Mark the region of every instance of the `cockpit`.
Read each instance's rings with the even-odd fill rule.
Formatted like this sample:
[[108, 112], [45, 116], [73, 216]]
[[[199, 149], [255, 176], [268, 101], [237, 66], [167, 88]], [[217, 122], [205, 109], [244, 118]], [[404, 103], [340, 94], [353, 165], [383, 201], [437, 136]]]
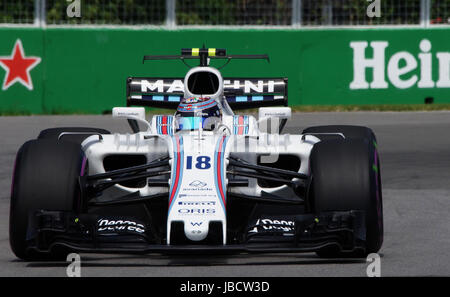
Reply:
[[222, 114], [219, 104], [214, 98], [206, 97], [190, 97], [182, 100], [175, 114], [175, 125], [176, 131], [184, 130], [191, 131], [200, 129], [208, 131], [214, 130], [220, 122]]
[[182, 98], [175, 114], [175, 127], [176, 131], [191, 131], [201, 129], [207, 131], [212, 131], [220, 124], [222, 116], [222, 107], [221, 100], [223, 96], [223, 80], [220, 74], [216, 69], [208, 67], [197, 67], [190, 70], [186, 75], [184, 82], [185, 88], [184, 97]]

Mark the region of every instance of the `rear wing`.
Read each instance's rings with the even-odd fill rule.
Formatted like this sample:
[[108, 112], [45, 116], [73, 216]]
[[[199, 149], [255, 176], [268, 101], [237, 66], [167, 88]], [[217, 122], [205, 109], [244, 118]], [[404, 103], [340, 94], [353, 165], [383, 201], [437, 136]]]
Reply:
[[[287, 78], [224, 78], [224, 96], [231, 108], [235, 110], [268, 106], [288, 106], [287, 88], [288, 82]], [[157, 78], [129, 77], [126, 84], [127, 100], [127, 106], [137, 105], [172, 109], [176, 109], [182, 98], [184, 93], [184, 87], [183, 78]]]

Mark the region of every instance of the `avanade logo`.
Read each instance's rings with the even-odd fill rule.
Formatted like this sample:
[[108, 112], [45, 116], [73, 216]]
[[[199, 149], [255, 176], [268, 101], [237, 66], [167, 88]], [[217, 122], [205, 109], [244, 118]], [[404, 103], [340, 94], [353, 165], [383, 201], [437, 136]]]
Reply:
[[[389, 45], [388, 41], [373, 41], [369, 43], [373, 53], [371, 57], [366, 54], [366, 50], [369, 45], [368, 41], [358, 41], [350, 42], [350, 46], [353, 50], [353, 80], [348, 87], [353, 90], [364, 89], [387, 89], [389, 86], [386, 77], [393, 86], [400, 89], [406, 89], [417, 85], [418, 88], [450, 88], [450, 52], [443, 52], [431, 53], [432, 45], [428, 39], [422, 39], [419, 44], [420, 53], [417, 58], [409, 52], [405, 51], [400, 51], [389, 57], [385, 56], [386, 49]], [[432, 63], [435, 58], [437, 59], [439, 68], [437, 81], [433, 80], [432, 73]], [[372, 71], [372, 81], [368, 82], [366, 78], [366, 70]], [[419, 75], [410, 73], [418, 68], [420, 67]]]

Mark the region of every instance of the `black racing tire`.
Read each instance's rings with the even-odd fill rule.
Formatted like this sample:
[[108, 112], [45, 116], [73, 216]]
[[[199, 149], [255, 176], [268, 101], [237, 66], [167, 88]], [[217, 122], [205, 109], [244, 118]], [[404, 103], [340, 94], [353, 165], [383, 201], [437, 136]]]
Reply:
[[[77, 134], [65, 135], [60, 139], [68, 142], [72, 142], [80, 144], [88, 137], [92, 135], [97, 133], [104, 134], [111, 134], [110, 131], [104, 129], [87, 127], [61, 127], [57, 128], [51, 128], [43, 130], [39, 133], [38, 139], [58, 140], [61, 133], [66, 132], [80, 132], [83, 134]], [[93, 134], [89, 134], [90, 131]]]
[[342, 133], [346, 139], [361, 139], [372, 140], [376, 142], [376, 138], [375, 135], [371, 129], [363, 126], [339, 125], [328, 125], [324, 126], [316, 126], [307, 128], [303, 130], [302, 134], [312, 134], [319, 138], [319, 139], [324, 140], [342, 139], [343, 137], [339, 135], [321, 134], [322, 133]]
[[41, 260], [45, 259], [62, 260], [64, 255], [56, 251], [48, 254], [42, 254], [28, 250], [29, 244], [26, 239], [29, 217], [34, 211], [42, 209], [54, 211], [77, 211], [81, 205], [78, 178], [85, 168], [86, 159], [79, 144], [51, 140], [40, 139], [29, 141], [22, 145], [17, 154], [14, 169], [11, 190], [10, 219], [9, 231], [10, 243], [12, 250], [17, 257], [26, 260]]
[[317, 252], [318, 256], [331, 258], [342, 257], [363, 257], [370, 253], [378, 252], [383, 242], [383, 222], [380, 165], [375, 139], [359, 139], [339, 139], [323, 141], [316, 143], [311, 152], [310, 159], [311, 179], [308, 194], [309, 203], [312, 211], [316, 213], [327, 211], [336, 211], [365, 210], [366, 230], [365, 252], [359, 251], [344, 253], [335, 248], [325, 248]]

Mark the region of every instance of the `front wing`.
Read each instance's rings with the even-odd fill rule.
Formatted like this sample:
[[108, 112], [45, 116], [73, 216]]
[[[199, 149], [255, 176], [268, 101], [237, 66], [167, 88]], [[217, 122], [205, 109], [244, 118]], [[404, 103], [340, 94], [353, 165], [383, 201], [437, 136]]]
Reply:
[[50, 252], [60, 249], [76, 252], [111, 253], [236, 253], [289, 252], [311, 252], [329, 248], [333, 248], [346, 252], [365, 249], [364, 245], [366, 234], [364, 211], [326, 212], [317, 215], [309, 214], [298, 215], [289, 218], [294, 222], [290, 229], [279, 228], [280, 224], [269, 225], [253, 224], [248, 226], [235, 240], [224, 245], [197, 244], [177, 245], [166, 245], [164, 239], [156, 238], [151, 227], [132, 218], [116, 217], [102, 217], [92, 214], [83, 214], [79, 215], [69, 212], [49, 211], [41, 210], [30, 214], [30, 223], [27, 234], [29, 249], [43, 253]]

